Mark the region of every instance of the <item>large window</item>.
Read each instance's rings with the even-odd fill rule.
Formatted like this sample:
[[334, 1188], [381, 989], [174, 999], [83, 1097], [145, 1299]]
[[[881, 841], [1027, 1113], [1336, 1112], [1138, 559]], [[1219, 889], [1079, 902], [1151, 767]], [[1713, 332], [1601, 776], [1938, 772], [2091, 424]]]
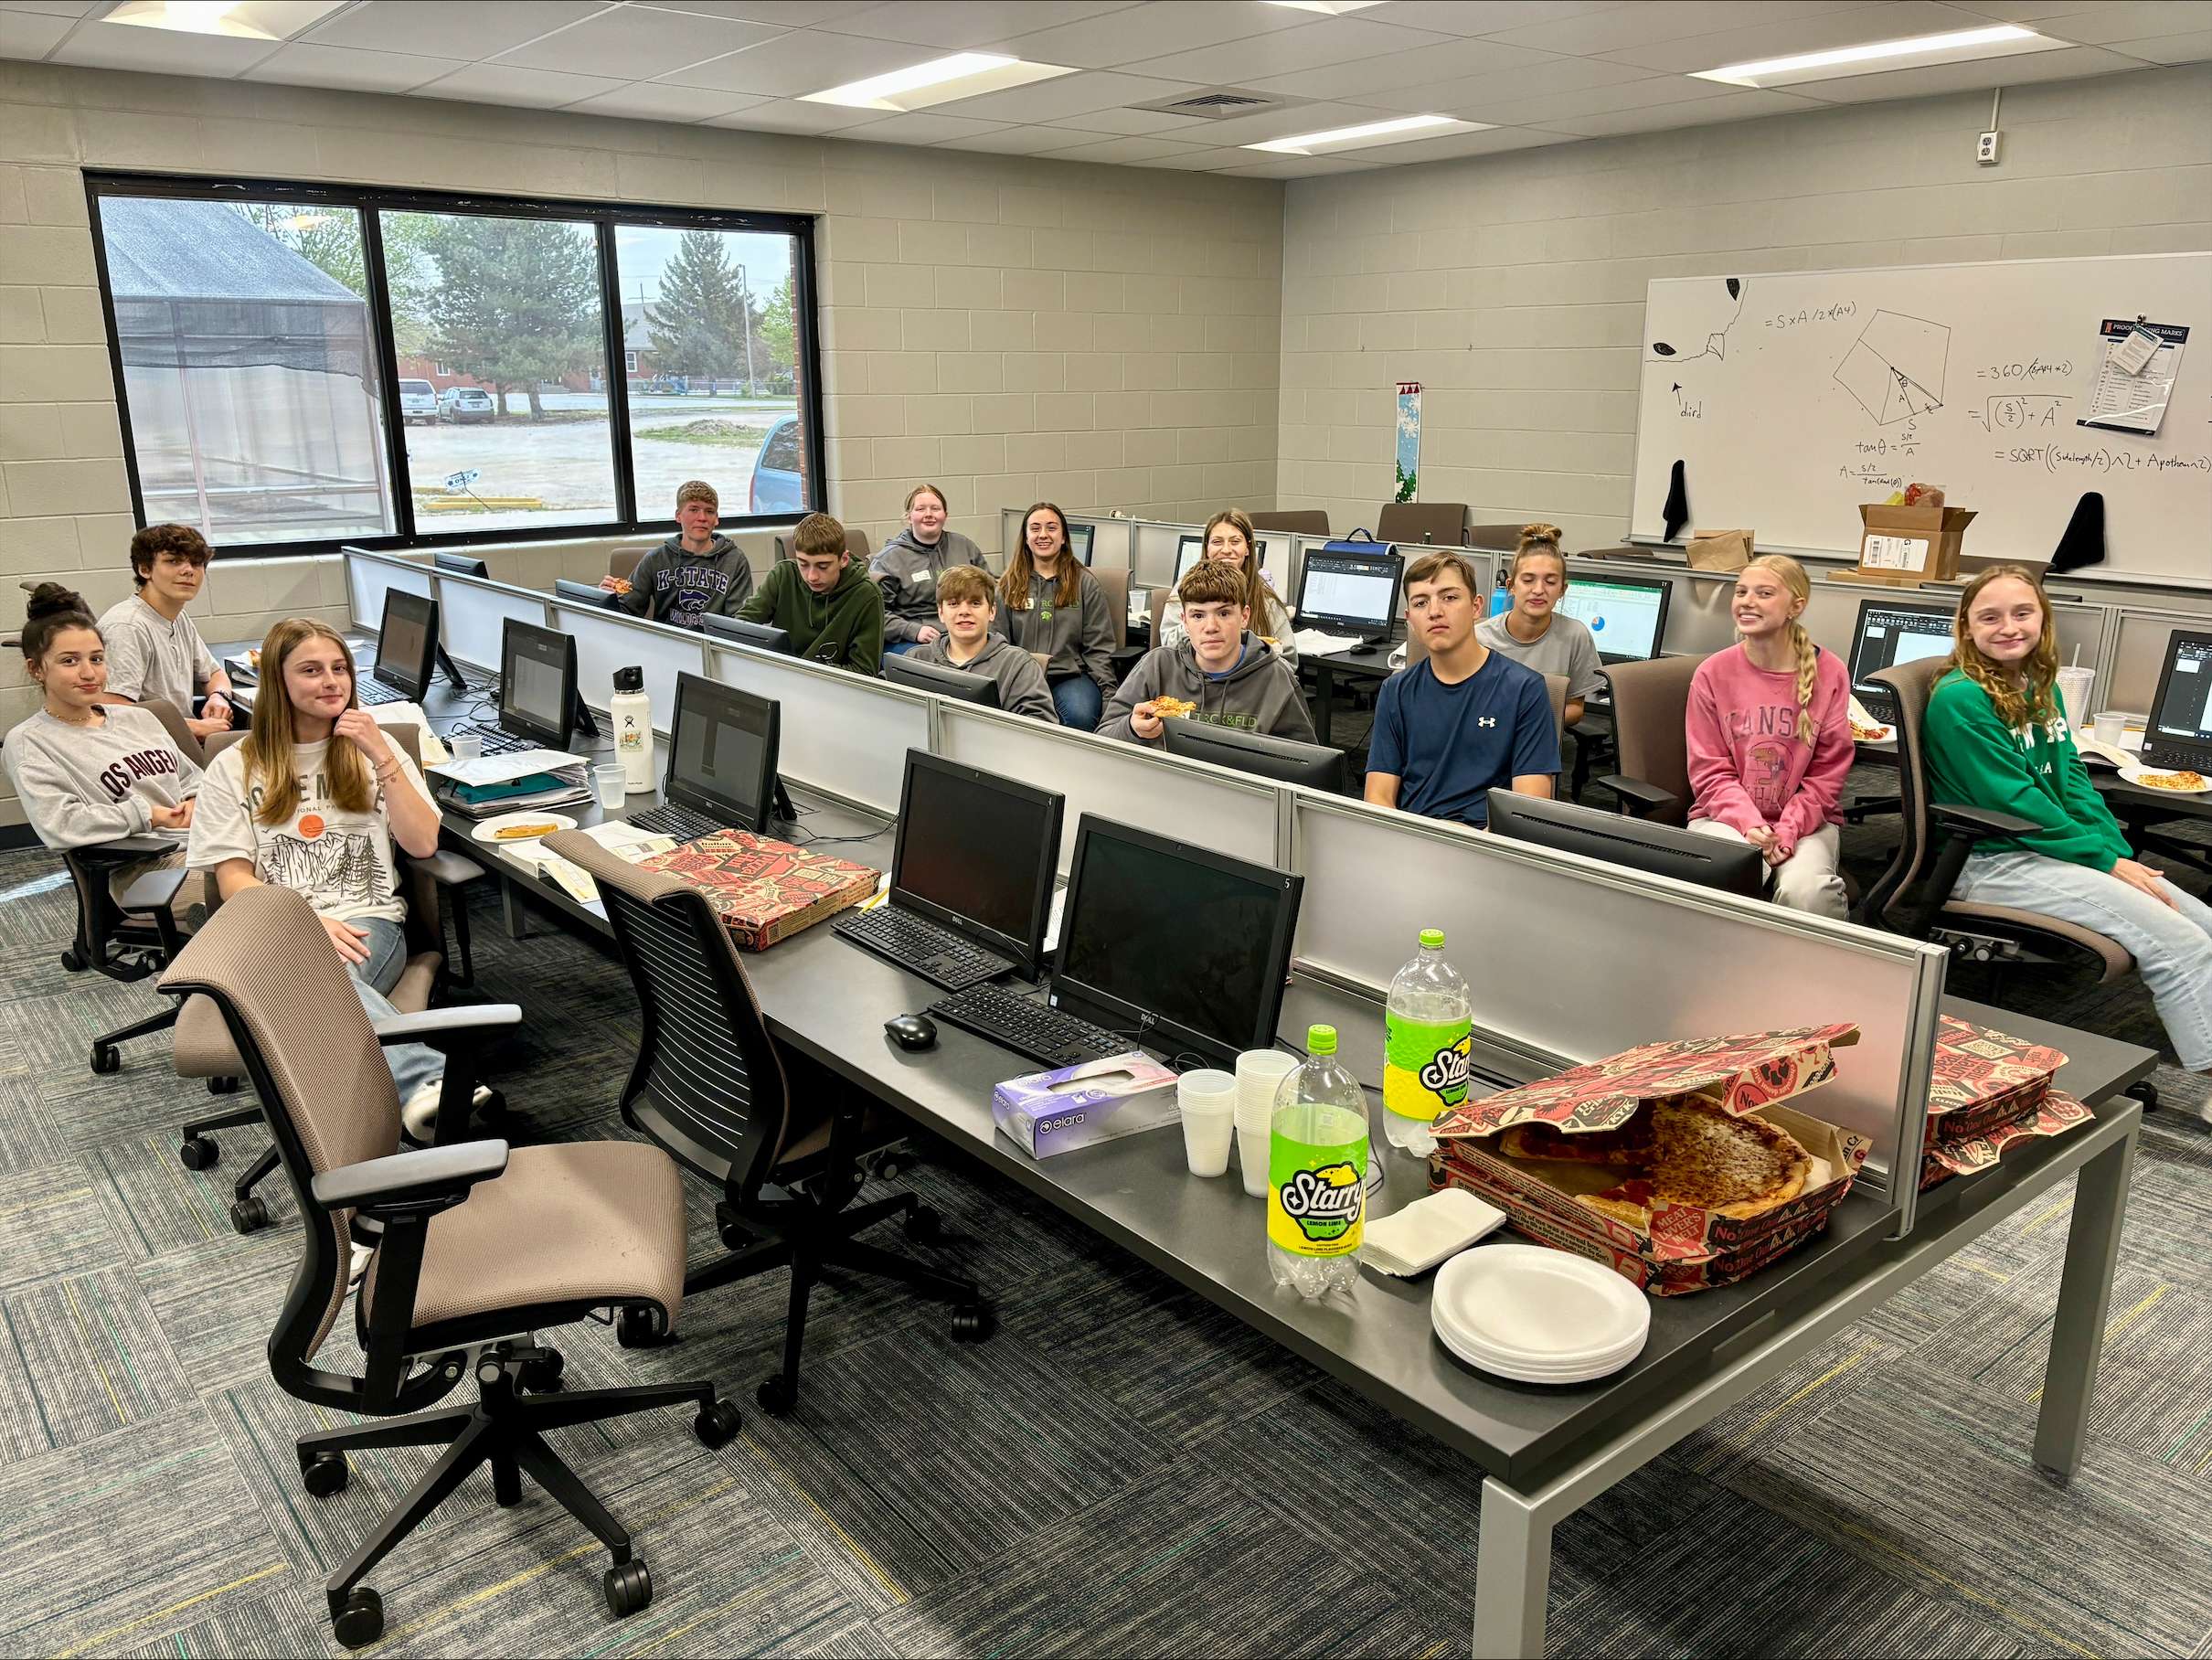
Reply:
[[90, 182], [138, 521], [190, 523], [224, 552], [289, 550], [348, 542], [391, 546], [652, 529], [672, 523], [675, 486], [696, 476], [717, 485], [726, 522], [792, 518], [824, 501], [813, 321], [812, 221], [789, 216], [704, 213], [284, 185], [101, 176]]

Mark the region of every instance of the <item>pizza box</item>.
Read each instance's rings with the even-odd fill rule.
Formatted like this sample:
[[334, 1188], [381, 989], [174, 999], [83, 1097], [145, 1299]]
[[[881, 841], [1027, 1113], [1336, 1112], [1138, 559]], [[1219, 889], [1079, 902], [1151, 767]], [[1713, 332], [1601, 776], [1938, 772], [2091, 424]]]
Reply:
[[1943, 1015], [1937, 1040], [1927, 1108], [1926, 1142], [1931, 1148], [1939, 1142], [1963, 1142], [2012, 1123], [2036, 1109], [2044, 1101], [2057, 1070], [2068, 1060], [2064, 1052]]
[[718, 915], [734, 943], [741, 950], [760, 951], [872, 896], [881, 874], [869, 867], [744, 831], [725, 828], [642, 861], [639, 867], [671, 877], [697, 890]]
[[2090, 1122], [2094, 1113], [2079, 1101], [2063, 1091], [2051, 1090], [2010, 1122], [1971, 1135], [1930, 1141], [1925, 1150], [1920, 1185], [1923, 1191], [1958, 1176], [1975, 1174], [1995, 1165], [2005, 1148], [2019, 1141], [2059, 1135]]

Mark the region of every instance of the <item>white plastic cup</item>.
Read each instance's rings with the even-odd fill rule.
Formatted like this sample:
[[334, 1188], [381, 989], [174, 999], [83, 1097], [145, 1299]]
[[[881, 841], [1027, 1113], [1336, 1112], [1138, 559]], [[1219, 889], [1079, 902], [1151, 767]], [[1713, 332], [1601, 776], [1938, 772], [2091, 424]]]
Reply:
[[1240, 1053], [1235, 1065], [1238, 1088], [1235, 1119], [1239, 1158], [1245, 1191], [1250, 1197], [1264, 1197], [1268, 1187], [1270, 1138], [1273, 1108], [1282, 1080], [1301, 1065], [1301, 1058], [1278, 1049], [1255, 1049]]
[[621, 809], [626, 803], [627, 791], [624, 768], [619, 763], [596, 764], [592, 770], [596, 791], [601, 806], [607, 809]]
[[1178, 1101], [1184, 1130], [1187, 1162], [1192, 1175], [1211, 1177], [1226, 1174], [1235, 1125], [1239, 1087], [1237, 1079], [1228, 1072], [1210, 1069], [1187, 1071], [1178, 1078]]
[[2118, 748], [2122, 745], [2124, 735], [2126, 716], [2122, 711], [2106, 711], [2095, 715], [2093, 725], [2093, 735], [2097, 741], [2109, 747]]
[[2076, 731], [2090, 724], [2092, 710], [2091, 696], [2095, 676], [2094, 668], [2078, 665], [2065, 665], [2057, 670], [2057, 683], [2068, 727]]
[[446, 746], [453, 758], [458, 761], [473, 760], [481, 757], [483, 750], [483, 740], [480, 734], [457, 732], [449, 736], [445, 740]]

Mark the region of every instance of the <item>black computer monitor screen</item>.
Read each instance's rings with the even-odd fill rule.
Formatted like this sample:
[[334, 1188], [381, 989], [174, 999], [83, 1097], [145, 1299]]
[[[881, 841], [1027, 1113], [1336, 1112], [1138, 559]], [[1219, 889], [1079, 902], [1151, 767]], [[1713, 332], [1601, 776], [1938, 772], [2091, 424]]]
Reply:
[[[916, 751], [909, 751], [892, 874], [892, 899], [1014, 958], [1025, 974], [1036, 974], [1052, 896], [1063, 806], [1063, 796]], [[979, 825], [989, 825], [989, 835], [978, 836]]]
[[1211, 1064], [1232, 1068], [1237, 1052], [1273, 1044], [1303, 878], [1086, 814], [1079, 824], [1050, 997], [1053, 1004], [1114, 1030], [1135, 1033], [1144, 1047], [1200, 1055]]
[[1186, 718], [1164, 722], [1165, 747], [1170, 754], [1200, 760], [1285, 782], [1302, 783], [1333, 793], [1342, 793], [1345, 776], [1345, 752], [1336, 749]]
[[1671, 585], [1665, 582], [1612, 581], [1572, 579], [1556, 605], [1558, 612], [1579, 620], [1590, 628], [1603, 662], [1645, 661], [1660, 654]]
[[433, 555], [433, 563], [438, 569], [457, 574], [489, 580], [490, 574], [487, 562], [480, 558], [437, 550]]
[[1069, 548], [1079, 563], [1088, 566], [1091, 564], [1094, 547], [1096, 526], [1081, 524], [1069, 526]]
[[1897, 713], [1894, 691], [1871, 678], [1879, 670], [1929, 657], [1950, 654], [1954, 645], [1952, 608], [1901, 603], [1871, 598], [1862, 601], [1849, 663], [1854, 692], [1867, 708], [1885, 721], [1893, 721]]
[[678, 803], [723, 816], [730, 827], [757, 832], [766, 829], [773, 804], [778, 742], [778, 706], [775, 702], [686, 673], [679, 673], [676, 703], [672, 726], [667, 793]]
[[564, 579], [556, 579], [552, 590], [558, 598], [602, 609], [617, 609], [622, 597], [616, 591], [601, 589], [595, 584], [579, 582]]
[[738, 643], [785, 654], [793, 653], [789, 631], [768, 624], [753, 622], [744, 619], [709, 614], [702, 619], [705, 632]]
[[1001, 707], [997, 682], [986, 675], [916, 660], [909, 654], [888, 654], [882, 665], [884, 678], [897, 684], [993, 708]]
[[1302, 569], [1297, 605], [1298, 619], [1324, 628], [1332, 623], [1370, 633], [1388, 631], [1396, 615], [1401, 559], [1395, 554], [1377, 556], [1335, 553], [1309, 550]]
[[571, 636], [511, 618], [503, 624], [501, 723], [549, 745], [565, 746], [572, 731], [575, 697], [575, 644]]
[[2154, 740], [2176, 740], [2212, 747], [2212, 633], [2176, 632], [2172, 638], [2150, 727]]
[[439, 612], [436, 601], [393, 589], [387, 591], [378, 637], [375, 677], [417, 701], [423, 697], [433, 673]]
[[1763, 854], [1755, 846], [1547, 798], [1529, 797], [1499, 788], [1488, 792], [1489, 828], [1494, 835], [1577, 854], [1634, 869], [1753, 899], [1763, 894], [1766, 868]]
[[1205, 540], [1202, 535], [1188, 533], [1179, 536], [1174, 578], [1174, 582], [1178, 584], [1185, 574], [1204, 558]]

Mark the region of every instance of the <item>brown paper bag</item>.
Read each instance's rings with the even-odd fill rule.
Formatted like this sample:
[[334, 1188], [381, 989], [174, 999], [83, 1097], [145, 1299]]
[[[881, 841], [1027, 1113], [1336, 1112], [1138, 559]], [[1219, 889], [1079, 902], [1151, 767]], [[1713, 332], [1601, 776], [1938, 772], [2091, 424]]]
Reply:
[[1754, 554], [1754, 531], [1748, 529], [1725, 529], [1713, 531], [1695, 530], [1687, 548], [1689, 567], [1696, 569], [1720, 571], [1742, 570]]

